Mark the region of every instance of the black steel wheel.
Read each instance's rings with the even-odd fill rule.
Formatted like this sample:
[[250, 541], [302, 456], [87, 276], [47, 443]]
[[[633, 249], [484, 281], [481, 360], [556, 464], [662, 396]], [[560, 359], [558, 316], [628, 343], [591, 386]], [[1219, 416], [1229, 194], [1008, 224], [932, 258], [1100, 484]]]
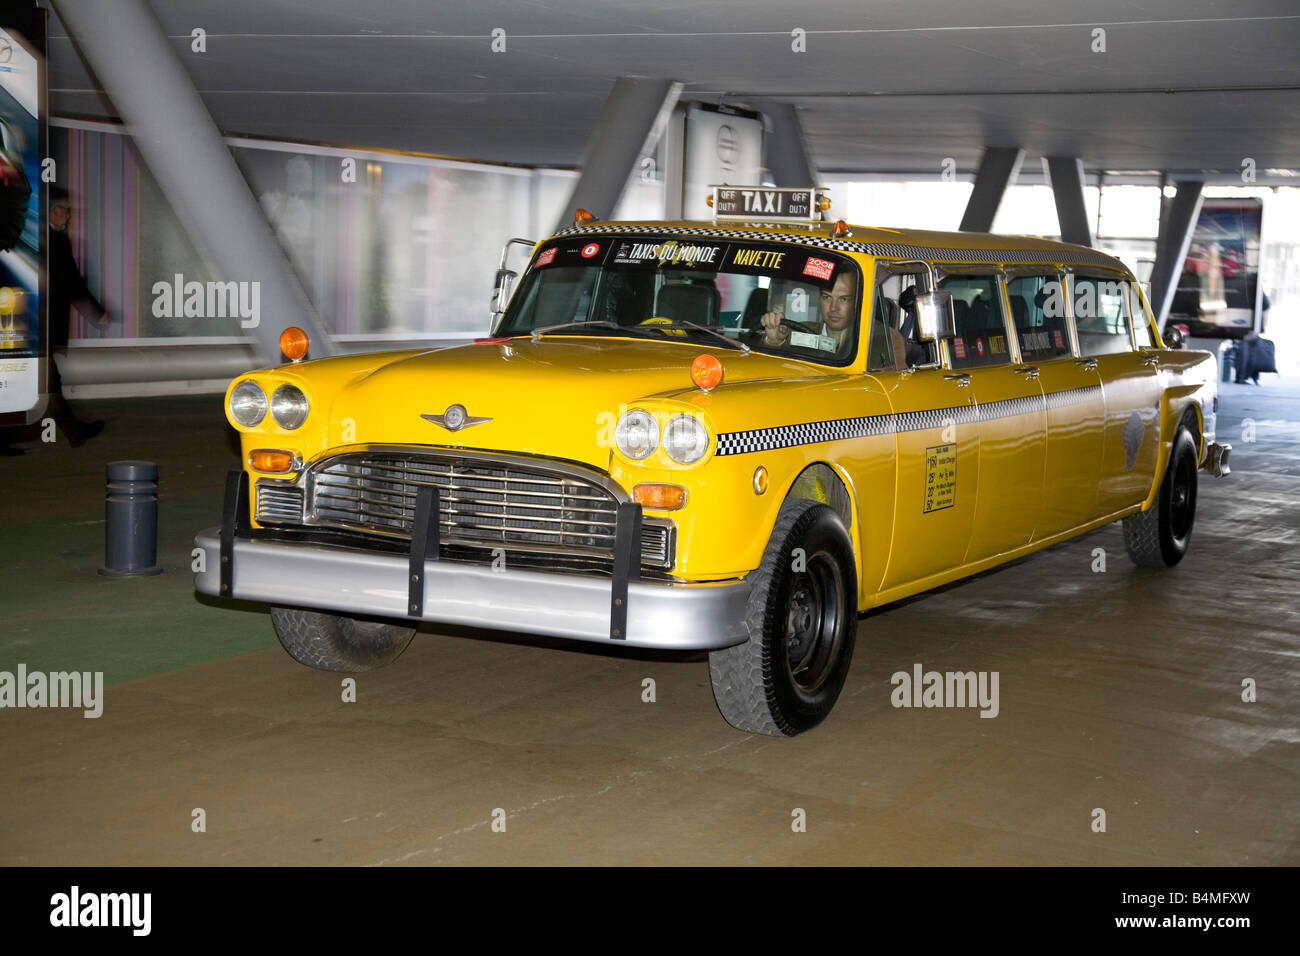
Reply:
[[710, 653], [710, 673], [716, 702], [725, 720], [740, 730], [779, 736], [792, 736], [812, 728], [827, 716], [841, 692], [852, 658], [856, 630], [857, 588], [852, 544], [842, 521], [831, 507], [812, 501], [791, 498], [781, 508], [760, 568], [750, 576], [752, 588], [747, 612], [748, 642]]

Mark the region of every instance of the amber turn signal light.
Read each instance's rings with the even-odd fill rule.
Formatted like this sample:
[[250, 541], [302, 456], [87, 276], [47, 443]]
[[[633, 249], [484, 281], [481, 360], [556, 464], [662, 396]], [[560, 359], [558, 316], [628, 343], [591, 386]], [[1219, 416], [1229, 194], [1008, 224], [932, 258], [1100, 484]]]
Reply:
[[574, 220], [576, 224], [580, 224], [594, 220], [595, 218], [594, 214], [583, 208], [578, 208], [575, 212]]
[[645, 483], [634, 485], [633, 490], [633, 501], [646, 509], [668, 511], [677, 510], [684, 506], [687, 497], [686, 490], [680, 486], [668, 484]]
[[248, 459], [251, 468], [262, 473], [285, 473], [295, 470], [295, 456], [292, 452], [278, 449], [257, 449], [249, 452]]
[[834, 238], [844, 238], [850, 234], [848, 225], [845, 220], [841, 219], [835, 222], [832, 234]]
[[693, 360], [690, 367], [690, 374], [693, 382], [702, 389], [708, 391], [720, 384], [723, 378], [723, 367], [721, 361], [714, 355], [707, 353], [702, 353]]
[[279, 345], [282, 352], [287, 359], [295, 362], [301, 360], [307, 353], [309, 345], [307, 334], [299, 327], [289, 326], [279, 336]]

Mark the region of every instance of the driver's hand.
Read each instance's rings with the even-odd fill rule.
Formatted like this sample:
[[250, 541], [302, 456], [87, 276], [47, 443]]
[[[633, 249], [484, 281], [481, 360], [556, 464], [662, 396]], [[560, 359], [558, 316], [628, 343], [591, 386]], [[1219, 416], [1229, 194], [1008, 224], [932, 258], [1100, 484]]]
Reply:
[[777, 346], [783, 344], [789, 336], [789, 328], [781, 324], [785, 319], [783, 310], [765, 313], [760, 320], [764, 333], [765, 343], [770, 346]]

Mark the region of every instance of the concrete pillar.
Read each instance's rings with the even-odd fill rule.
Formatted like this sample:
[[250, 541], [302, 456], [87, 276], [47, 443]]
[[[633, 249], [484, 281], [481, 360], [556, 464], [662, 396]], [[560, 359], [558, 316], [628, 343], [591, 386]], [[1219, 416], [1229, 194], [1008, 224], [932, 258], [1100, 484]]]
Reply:
[[1081, 160], [1073, 157], [1045, 157], [1043, 161], [1044, 169], [1052, 188], [1061, 232], [1062, 241], [1088, 246], [1093, 246], [1093, 238], [1087, 216], [1084, 195], [1085, 174]]
[[758, 106], [766, 117], [769, 126], [764, 145], [765, 163], [772, 177], [774, 185], [781, 187], [802, 187], [818, 185], [820, 177], [807, 145], [803, 126], [796, 109], [792, 104], [771, 102]]
[[[53, 5], [108, 94], [159, 185], [201, 253], [225, 281], [258, 282], [259, 304], [258, 324], [245, 330], [256, 339], [260, 359], [272, 365], [282, 361], [277, 338], [287, 325], [301, 326], [310, 337], [313, 357], [336, 353], [335, 346], [312, 306], [277, 239], [174, 50], [144, 0], [53, 0]], [[158, 280], [172, 282], [172, 276], [158, 276]]]
[[959, 227], [960, 231], [987, 232], [991, 230], [999, 205], [1008, 185], [1014, 182], [1024, 157], [1024, 151], [1017, 147], [986, 147], [977, 172], [974, 187]]
[[583, 207], [599, 219], [611, 216], [641, 154], [653, 147], [661, 136], [681, 92], [682, 84], [670, 80], [634, 77], [618, 77], [586, 145], [581, 162], [581, 173], [556, 226], [557, 230], [572, 224], [575, 210]]
[[1158, 328], [1163, 331], [1202, 203], [1202, 181], [1176, 181], [1176, 195], [1163, 206], [1157, 241], [1156, 257], [1153, 267], [1150, 284], [1150, 303], [1155, 314]]

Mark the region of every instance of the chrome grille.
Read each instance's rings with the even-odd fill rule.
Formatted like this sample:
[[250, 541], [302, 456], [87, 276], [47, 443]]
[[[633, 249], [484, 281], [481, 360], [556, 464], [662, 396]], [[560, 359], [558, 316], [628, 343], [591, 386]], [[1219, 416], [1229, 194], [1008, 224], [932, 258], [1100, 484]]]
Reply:
[[[439, 489], [440, 539], [446, 559], [480, 563], [495, 559], [495, 549], [504, 548], [513, 567], [564, 569], [609, 573], [612, 569], [618, 504], [624, 495], [599, 474], [579, 466], [482, 452], [413, 451], [386, 448], [338, 455], [313, 464], [298, 480], [261, 479], [256, 483], [257, 521], [269, 527], [303, 526], [389, 538], [394, 547], [410, 538], [417, 492], [428, 485]], [[641, 567], [667, 573], [675, 566], [675, 523], [662, 518], [642, 517]]]
[[614, 495], [594, 481], [526, 465], [448, 456], [369, 454], [351, 454], [332, 459], [308, 475], [313, 524], [410, 537], [417, 493], [421, 487], [433, 486], [439, 489], [441, 532], [446, 542], [487, 546], [526, 546], [531, 550], [559, 549], [589, 554], [613, 554], [617, 505]]
[[641, 556], [642, 564], [657, 568], [667, 569], [672, 567], [675, 549], [673, 537], [675, 528], [672, 523], [661, 519], [642, 519]]
[[271, 484], [266, 482], [258, 482], [256, 486], [256, 515], [259, 522], [278, 522], [282, 521], [301, 522], [303, 518], [304, 491], [298, 487]]

